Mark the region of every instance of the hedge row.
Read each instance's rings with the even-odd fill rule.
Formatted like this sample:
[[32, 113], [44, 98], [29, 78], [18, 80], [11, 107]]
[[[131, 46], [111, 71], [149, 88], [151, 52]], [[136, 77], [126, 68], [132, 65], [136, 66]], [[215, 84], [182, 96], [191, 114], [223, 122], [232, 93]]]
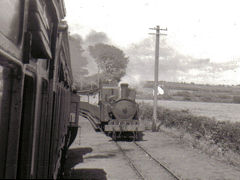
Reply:
[[[199, 139], [203, 138], [221, 147], [223, 151], [229, 149], [240, 154], [240, 122], [235, 122], [235, 123], [223, 121], [216, 121], [215, 119], [201, 116], [195, 116], [191, 114], [188, 110], [176, 111], [178, 110], [170, 110], [162, 107], [158, 107], [157, 112], [158, 119], [161, 124], [168, 128], [173, 127], [177, 129], [182, 129], [192, 135], [196, 138]], [[151, 120], [152, 118], [153, 110], [152, 105], [141, 103], [139, 107], [140, 107], [140, 118], [143, 120]]]

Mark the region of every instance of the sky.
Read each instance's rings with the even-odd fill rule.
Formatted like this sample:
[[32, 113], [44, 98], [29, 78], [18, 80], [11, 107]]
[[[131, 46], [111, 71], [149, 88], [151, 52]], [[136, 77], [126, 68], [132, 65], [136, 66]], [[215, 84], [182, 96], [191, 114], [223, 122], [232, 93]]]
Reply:
[[[223, 63], [225, 67], [227, 62], [231, 63], [236, 62], [234, 68], [221, 72], [215, 75], [210, 72], [208, 80], [205, 72], [200, 73], [197, 69], [189, 71], [190, 78], [186, 75], [178, 79], [178, 81], [182, 78], [182, 81], [195, 81], [200, 83], [204, 82], [218, 84], [240, 84], [240, 70], [238, 61], [240, 60], [240, 19], [239, 2], [236, 0], [175, 0], [114, 0], [65, 0], [67, 14], [66, 19], [69, 25], [70, 34], [79, 34], [84, 38], [93, 30], [97, 32], [104, 32], [113, 44], [129, 52], [134, 45], [139, 45], [147, 39], [154, 37], [148, 33], [154, 33], [154, 31], [149, 29], [158, 25], [162, 28], [168, 28], [166, 32], [167, 36], [161, 36], [169, 45], [182, 55], [186, 56], [190, 56], [196, 59], [209, 59], [209, 63]], [[132, 74], [133, 76], [141, 78], [141, 74]], [[128, 54], [131, 62], [131, 54]], [[136, 60], [136, 57], [132, 57]]]

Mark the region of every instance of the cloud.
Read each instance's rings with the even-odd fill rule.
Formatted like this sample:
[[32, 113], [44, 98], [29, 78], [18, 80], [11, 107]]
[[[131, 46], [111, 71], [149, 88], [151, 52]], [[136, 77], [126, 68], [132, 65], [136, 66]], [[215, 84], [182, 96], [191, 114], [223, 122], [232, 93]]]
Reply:
[[[240, 75], [240, 70], [238, 70], [238, 64], [237, 60], [230, 61], [222, 63], [216, 63], [207, 58], [203, 59], [185, 55], [179, 52], [167, 43], [166, 40], [161, 40], [160, 45], [159, 70], [159, 80], [178, 82], [191, 82], [205, 84], [234, 84], [239, 83], [231, 77], [236, 77]], [[140, 42], [133, 44], [128, 48], [123, 50], [125, 54], [129, 57], [129, 62], [126, 76], [121, 80], [132, 84], [137, 84], [142, 82], [140, 81], [150, 80], [154, 80], [155, 47], [155, 38], [147, 38]], [[73, 63], [73, 71], [82, 74], [86, 74], [87, 71], [90, 75], [98, 73], [97, 66], [94, 60], [90, 55], [88, 51], [88, 46], [97, 44], [98, 43], [102, 43], [111, 44], [111, 41], [107, 35], [103, 32], [97, 32], [93, 30], [84, 38], [75, 34], [70, 36], [70, 41], [71, 55]]]
[[85, 44], [89, 46], [90, 45], [94, 45], [100, 43], [109, 43], [110, 41], [110, 40], [107, 35], [103, 32], [97, 32], [93, 30], [86, 36], [86, 37], [84, 41]]
[[93, 30], [91, 30], [91, 32], [84, 38], [78, 34], [72, 34], [69, 36], [70, 50], [72, 62], [72, 67], [74, 76], [77, 82], [79, 79], [83, 78], [87, 75], [89, 75], [96, 74], [98, 70], [95, 61], [91, 55], [90, 55], [88, 50], [88, 46], [97, 44], [98, 43], [111, 43], [111, 42], [107, 35], [103, 32], [97, 32]]
[[[224, 78], [224, 72], [231, 71], [236, 71], [238, 66], [237, 61], [230, 61], [223, 63], [214, 63], [209, 59], [201, 59], [186, 55], [180, 53], [173, 48], [169, 46], [165, 40], [162, 40], [160, 43], [159, 71], [159, 80], [180, 82], [183, 81], [187, 82], [204, 83], [214, 84], [223, 82], [225, 83]], [[127, 49], [125, 51], [130, 60], [127, 71], [127, 75], [128, 79], [133, 79], [137, 77], [142, 80], [153, 80], [154, 78], [155, 49], [155, 40], [152, 38], [148, 38], [137, 44], [133, 44]]]
[[69, 36], [69, 43], [70, 49], [71, 63], [73, 74], [74, 79], [77, 83], [78, 82], [80, 78], [88, 74], [88, 71], [87, 66], [88, 62], [87, 58], [83, 55], [84, 51], [84, 50], [82, 47], [83, 40], [81, 36], [77, 34], [74, 34]]
[[85, 50], [85, 55], [88, 59], [88, 69], [91, 75], [94, 74], [96, 74], [98, 71], [97, 64], [95, 62], [94, 58], [90, 55], [88, 47], [100, 43], [107, 43], [107, 44], [111, 43], [111, 41], [108, 37], [106, 33], [102, 32], [98, 32], [94, 30], [90, 30], [92, 31], [85, 37], [83, 45]]

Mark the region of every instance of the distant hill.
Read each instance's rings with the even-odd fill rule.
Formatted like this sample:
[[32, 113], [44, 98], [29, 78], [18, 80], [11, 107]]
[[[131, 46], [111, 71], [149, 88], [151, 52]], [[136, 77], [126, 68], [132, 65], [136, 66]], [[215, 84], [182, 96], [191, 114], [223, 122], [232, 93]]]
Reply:
[[[231, 103], [240, 103], [240, 86], [215, 85], [208, 85], [189, 83], [181, 83], [173, 82], [159, 81], [159, 84], [164, 91], [164, 95], [159, 95], [158, 98], [168, 100], [189, 101], [214, 102]], [[138, 89], [137, 92], [137, 97], [140, 99], [153, 99], [153, 88], [154, 82], [152, 81], [148, 81], [144, 82], [143, 87]]]

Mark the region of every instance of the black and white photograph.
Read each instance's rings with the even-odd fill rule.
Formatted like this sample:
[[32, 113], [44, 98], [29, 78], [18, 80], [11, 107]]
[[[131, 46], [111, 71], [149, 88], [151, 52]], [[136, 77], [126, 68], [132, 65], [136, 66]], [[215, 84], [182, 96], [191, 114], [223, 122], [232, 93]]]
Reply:
[[240, 9], [240, 3], [235, 0], [94, 0], [0, 0], [0, 179], [68, 179], [91, 180], [240, 180]]

